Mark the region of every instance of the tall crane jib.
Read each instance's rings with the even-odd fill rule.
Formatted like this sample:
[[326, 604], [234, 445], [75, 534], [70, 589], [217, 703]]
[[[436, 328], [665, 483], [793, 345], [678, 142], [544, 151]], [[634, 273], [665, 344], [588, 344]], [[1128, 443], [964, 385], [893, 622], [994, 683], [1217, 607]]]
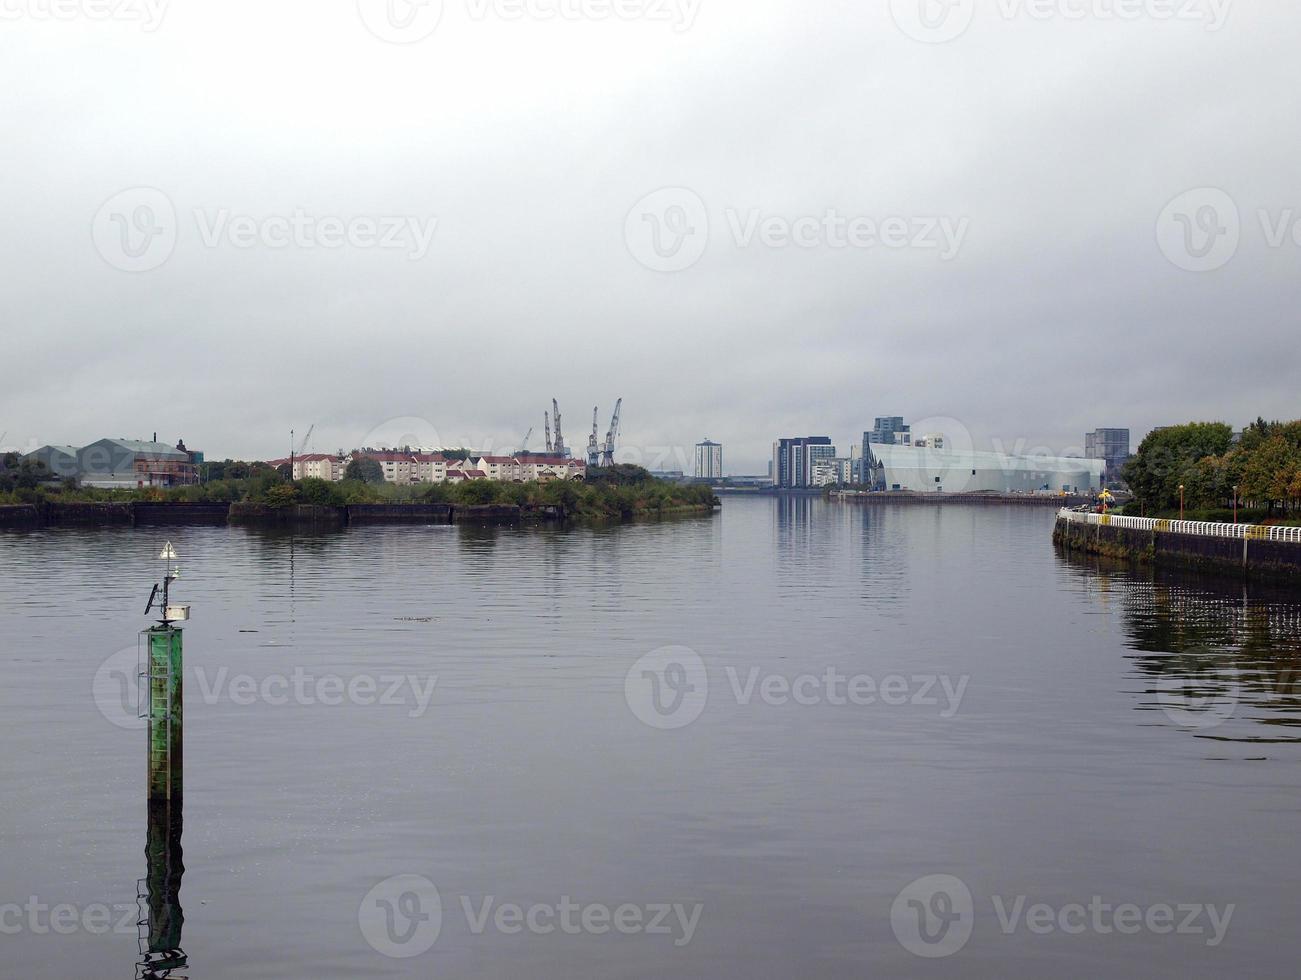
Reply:
[[556, 455], [563, 456], [567, 455], [562, 433], [562, 420], [558, 405], [558, 401], [553, 398], [554, 426], [554, 452]]
[[600, 455], [600, 445], [598, 439], [598, 420], [599, 406], [595, 406], [593, 412], [593, 417], [592, 430], [589, 437], [587, 457], [587, 464], [589, 468], [594, 468], [599, 465]]
[[614, 465], [615, 444], [619, 434], [621, 415], [622, 398], [619, 398], [616, 403], [610, 427], [607, 433], [601, 462], [603, 466], [610, 466]]
[[550, 420], [550, 415], [544, 412], [545, 440], [547, 454], [553, 453], [553, 445]]

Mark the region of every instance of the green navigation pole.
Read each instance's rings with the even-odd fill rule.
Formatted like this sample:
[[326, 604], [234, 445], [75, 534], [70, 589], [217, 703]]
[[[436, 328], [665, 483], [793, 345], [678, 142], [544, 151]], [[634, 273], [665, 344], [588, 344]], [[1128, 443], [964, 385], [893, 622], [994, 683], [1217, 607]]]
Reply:
[[[169, 564], [161, 586], [160, 622], [143, 633], [147, 640], [146, 695], [148, 750], [148, 797], [150, 801], [183, 799], [183, 632], [172, 624], [189, 620], [190, 606], [170, 604], [169, 586], [180, 574], [172, 565], [177, 556], [171, 542], [167, 542], [159, 556]], [[146, 615], [155, 607], [160, 588], [156, 584], [146, 609]]]

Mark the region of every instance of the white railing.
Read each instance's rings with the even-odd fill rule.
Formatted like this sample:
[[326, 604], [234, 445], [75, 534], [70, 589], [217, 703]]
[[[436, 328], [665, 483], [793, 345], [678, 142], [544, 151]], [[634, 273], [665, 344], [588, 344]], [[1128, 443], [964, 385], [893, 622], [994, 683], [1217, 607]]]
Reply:
[[1064, 509], [1059, 511], [1058, 518], [1074, 523], [1120, 527], [1137, 530], [1239, 539], [1301, 542], [1301, 527], [1279, 527], [1248, 524], [1239, 524], [1156, 519], [1107, 514], [1085, 513]]

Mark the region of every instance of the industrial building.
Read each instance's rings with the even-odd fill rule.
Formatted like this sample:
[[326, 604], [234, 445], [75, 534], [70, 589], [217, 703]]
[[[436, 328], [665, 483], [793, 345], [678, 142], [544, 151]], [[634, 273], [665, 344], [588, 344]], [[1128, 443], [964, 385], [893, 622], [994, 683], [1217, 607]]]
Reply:
[[1126, 428], [1100, 428], [1085, 435], [1085, 456], [1090, 459], [1104, 460], [1105, 466], [1104, 478], [1108, 481], [1120, 480], [1123, 466], [1130, 456], [1130, 430]]
[[1078, 457], [1021, 456], [987, 452], [925, 447], [873, 445], [864, 467], [872, 476], [872, 489], [956, 493], [991, 492], [1013, 493], [1062, 492], [1081, 493], [1100, 490], [1105, 462]]
[[74, 480], [85, 486], [107, 489], [135, 489], [191, 485], [199, 482], [198, 463], [202, 462], [203, 454], [187, 450], [182, 439], [175, 448], [159, 442], [151, 441], [105, 438], [81, 448], [63, 445], [46, 445], [23, 457], [44, 463], [55, 477]]

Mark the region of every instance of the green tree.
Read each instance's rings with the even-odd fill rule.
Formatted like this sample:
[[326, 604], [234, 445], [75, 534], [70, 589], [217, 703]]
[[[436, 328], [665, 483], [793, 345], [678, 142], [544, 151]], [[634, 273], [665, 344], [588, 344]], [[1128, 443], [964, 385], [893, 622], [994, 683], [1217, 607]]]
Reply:
[[299, 491], [302, 502], [309, 504], [327, 506], [341, 506], [344, 502], [343, 494], [334, 483], [317, 478], [305, 478], [299, 485]]
[[1149, 512], [1178, 508], [1180, 499], [1179, 484], [1184, 483], [1186, 499], [1188, 481], [1193, 478], [1191, 468], [1209, 457], [1223, 456], [1230, 449], [1233, 433], [1229, 425], [1222, 423], [1189, 423], [1152, 432], [1143, 441], [1134, 457], [1125, 465], [1123, 475], [1139, 503]]
[[273, 508], [280, 509], [298, 503], [298, 489], [291, 484], [282, 484], [269, 487], [263, 496], [264, 503]]
[[468, 481], [459, 488], [460, 498], [465, 505], [484, 505], [493, 503], [497, 498], [497, 487], [492, 481], [475, 479]]
[[384, 483], [383, 469], [379, 462], [370, 456], [354, 456], [345, 469], [344, 478], [374, 485]]
[[1243, 469], [1242, 484], [1244, 498], [1265, 503], [1272, 514], [1276, 504], [1286, 502], [1293, 498], [1293, 488], [1301, 475], [1301, 453], [1292, 445], [1281, 431], [1275, 429], [1275, 434], [1270, 435], [1252, 451]]
[[632, 464], [615, 464], [607, 467], [599, 467], [590, 469], [586, 476], [586, 482], [593, 485], [608, 484], [619, 486], [652, 483], [655, 479], [646, 468]]

